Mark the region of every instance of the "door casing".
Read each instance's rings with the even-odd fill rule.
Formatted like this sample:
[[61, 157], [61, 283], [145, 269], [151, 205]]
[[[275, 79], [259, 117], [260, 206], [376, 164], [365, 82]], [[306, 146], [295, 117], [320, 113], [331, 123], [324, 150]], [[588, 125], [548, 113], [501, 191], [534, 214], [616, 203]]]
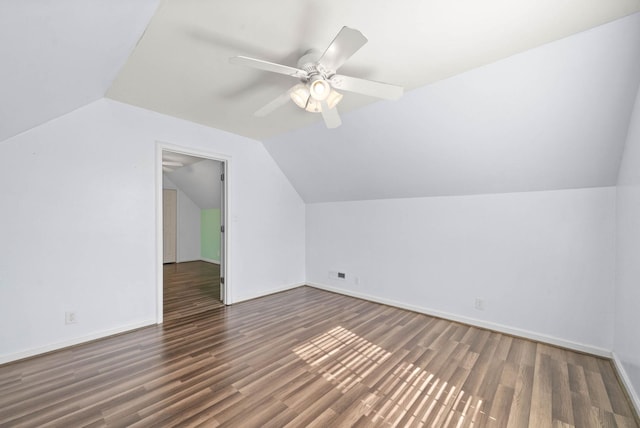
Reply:
[[177, 262], [177, 191], [172, 189], [163, 189], [163, 197], [162, 201], [163, 211], [163, 263], [173, 263]]
[[[230, 172], [232, 168], [230, 155], [212, 152], [202, 149], [195, 149], [158, 141], [156, 145], [156, 157], [155, 161], [156, 169], [156, 324], [163, 323], [163, 224], [162, 203], [163, 199], [162, 170], [162, 155], [164, 151], [189, 155], [221, 162], [225, 177], [221, 183], [222, 196], [221, 219], [232, 218], [232, 211], [230, 202], [232, 198], [231, 176]], [[231, 291], [233, 285], [231, 271], [230, 243], [232, 234], [232, 229], [226, 220], [225, 220], [224, 232], [221, 236], [221, 272], [224, 272], [224, 284], [221, 284], [221, 294], [225, 305], [233, 304]]]

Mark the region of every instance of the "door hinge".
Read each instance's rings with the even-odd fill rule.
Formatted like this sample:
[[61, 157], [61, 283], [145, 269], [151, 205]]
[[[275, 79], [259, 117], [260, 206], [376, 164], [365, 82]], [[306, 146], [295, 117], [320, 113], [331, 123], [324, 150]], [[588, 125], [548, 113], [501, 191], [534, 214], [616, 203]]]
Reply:
[[223, 181], [224, 181], [225, 177], [224, 172], [222, 175], [221, 173], [220, 180]]
[[225, 283], [225, 279], [224, 277], [220, 277], [220, 283], [223, 284]]
[[220, 232], [223, 233], [225, 232], [225, 228], [224, 225], [221, 225], [220, 228]]

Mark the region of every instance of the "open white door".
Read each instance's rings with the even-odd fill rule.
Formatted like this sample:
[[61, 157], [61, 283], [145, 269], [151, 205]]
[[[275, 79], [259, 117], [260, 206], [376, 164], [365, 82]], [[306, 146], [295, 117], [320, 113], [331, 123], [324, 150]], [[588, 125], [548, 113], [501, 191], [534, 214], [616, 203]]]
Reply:
[[220, 162], [221, 167], [220, 184], [221, 205], [220, 212], [220, 299], [223, 304], [226, 304], [226, 293], [225, 270], [226, 253], [225, 255], [226, 239], [225, 228], [226, 218], [225, 214], [226, 210], [226, 201], [225, 194], [226, 196], [225, 167], [225, 162]]

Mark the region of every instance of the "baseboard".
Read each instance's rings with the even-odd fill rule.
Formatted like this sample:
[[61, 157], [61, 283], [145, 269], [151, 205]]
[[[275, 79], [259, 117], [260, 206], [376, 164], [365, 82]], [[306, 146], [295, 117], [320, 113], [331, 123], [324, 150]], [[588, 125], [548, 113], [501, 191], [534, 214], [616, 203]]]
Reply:
[[420, 313], [466, 324], [536, 341], [602, 357], [611, 358], [612, 354], [610, 350], [605, 349], [550, 336], [486, 321], [445, 312], [392, 300], [354, 291], [342, 289], [324, 284], [307, 282], [309, 286], [320, 289], [387, 305], [409, 310]]
[[614, 351], [612, 354], [612, 360], [617, 373], [620, 380], [623, 384], [630, 399], [635, 408], [636, 416], [640, 418], [640, 398], [635, 390], [631, 381], [625, 369], [623, 364], [620, 360]]
[[100, 339], [134, 330], [156, 324], [156, 320], [154, 319], [113, 329], [105, 330], [48, 345], [41, 347], [33, 348], [16, 353], [4, 355], [0, 355], [0, 365], [46, 353], [77, 345], [98, 339]]
[[266, 291], [250, 295], [251, 296], [242, 297], [238, 299], [233, 299], [232, 304], [255, 299], [277, 293], [290, 290], [302, 286], [309, 285], [305, 282], [296, 283], [287, 285]]
[[198, 259], [194, 259], [182, 260], [176, 261], [176, 263], [185, 263], [196, 262], [201, 261], [214, 264], [220, 264], [220, 261], [212, 259], [204, 258], [196, 258]]

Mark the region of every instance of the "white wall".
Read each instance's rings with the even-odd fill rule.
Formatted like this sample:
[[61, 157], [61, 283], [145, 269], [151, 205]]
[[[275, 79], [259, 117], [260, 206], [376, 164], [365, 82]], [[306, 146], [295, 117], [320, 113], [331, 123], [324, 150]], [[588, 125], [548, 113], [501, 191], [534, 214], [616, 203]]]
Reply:
[[183, 191], [179, 190], [177, 196], [177, 256], [177, 262], [182, 262], [200, 260], [200, 243], [201, 235], [200, 231], [201, 215], [201, 210]]
[[177, 201], [177, 239], [176, 246], [177, 248], [176, 261], [180, 262], [200, 260], [200, 241], [201, 237], [200, 228], [200, 208], [190, 199], [188, 195], [184, 192], [168, 177], [166, 173], [163, 173], [163, 189], [176, 189]]
[[178, 189], [175, 183], [169, 178], [168, 178], [166, 173], [163, 173], [162, 180], [164, 190], [165, 189], [171, 189], [176, 190]]
[[618, 229], [617, 234], [617, 258], [614, 344], [613, 348], [618, 367], [622, 369], [624, 379], [638, 410], [640, 407], [640, 218], [640, 93], [639, 91], [629, 131], [618, 183], [617, 216]]
[[[304, 254], [305, 205], [259, 142], [104, 99], [88, 105], [74, 112], [0, 143], [0, 180], [3, 184], [0, 231], [0, 362], [138, 326], [156, 322], [156, 179], [157, 140], [231, 157], [228, 176], [230, 188], [230, 257], [231, 301], [239, 301], [302, 283], [305, 277]], [[64, 325], [64, 312], [76, 310], [79, 322], [73, 325]]]
[[[307, 204], [307, 280], [316, 285], [502, 330], [606, 355], [612, 346], [614, 263], [615, 187], [521, 193]], [[329, 270], [347, 273], [346, 280], [329, 279]], [[485, 311], [474, 309], [475, 297], [485, 299]]]

